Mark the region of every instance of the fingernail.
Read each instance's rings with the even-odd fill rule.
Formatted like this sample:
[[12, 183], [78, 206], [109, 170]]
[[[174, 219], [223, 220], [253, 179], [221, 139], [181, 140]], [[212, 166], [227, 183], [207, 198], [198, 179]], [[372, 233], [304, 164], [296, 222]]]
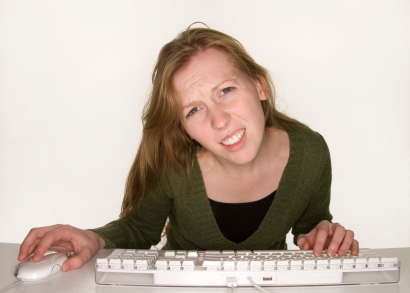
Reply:
[[335, 255], [335, 250], [333, 248], [329, 248], [327, 252], [329, 256], [331, 256]]
[[343, 256], [346, 255], [346, 251], [343, 249], [339, 249], [338, 254]]
[[70, 271], [72, 267], [71, 263], [66, 263], [65, 265], [64, 263], [63, 270], [64, 271], [67, 272], [65, 271]]

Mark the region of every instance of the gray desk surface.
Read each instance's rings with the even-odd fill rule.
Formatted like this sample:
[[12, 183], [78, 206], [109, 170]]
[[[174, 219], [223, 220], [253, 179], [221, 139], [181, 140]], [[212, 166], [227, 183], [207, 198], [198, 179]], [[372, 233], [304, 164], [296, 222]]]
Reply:
[[[191, 288], [153, 287], [115, 286], [104, 286], [95, 284], [94, 265], [96, 257], [104, 257], [110, 254], [112, 250], [100, 250], [91, 260], [82, 267], [73, 271], [64, 273], [59, 273], [46, 280], [33, 283], [23, 282], [7, 291], [7, 293], [28, 292], [58, 292], [62, 293], [89, 292], [107, 293], [114, 292], [122, 293], [139, 292], [151, 293], [180, 292], [184, 293], [193, 292], [211, 292], [215, 293], [222, 292], [229, 293], [231, 288], [209, 288], [197, 287]], [[407, 248], [377, 249], [376, 251], [385, 256], [397, 256], [401, 262], [400, 282], [395, 284], [358, 285], [336, 286], [289, 287], [265, 287], [268, 291], [275, 292], [331, 292], [343, 293], [347, 292], [364, 293], [382, 293], [410, 292], [410, 247]], [[13, 269], [18, 262], [17, 257], [19, 249], [19, 244], [4, 243], [0, 243], [0, 257], [1, 261], [0, 270], [0, 292], [17, 281], [13, 274]], [[254, 293], [261, 292], [253, 288], [236, 288], [233, 292], [240, 293]]]

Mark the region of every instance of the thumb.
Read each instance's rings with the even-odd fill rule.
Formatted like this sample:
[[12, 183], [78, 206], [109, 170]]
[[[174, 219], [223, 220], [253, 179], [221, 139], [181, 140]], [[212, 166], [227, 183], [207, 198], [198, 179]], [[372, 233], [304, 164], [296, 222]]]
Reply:
[[79, 252], [79, 254], [72, 257], [65, 261], [63, 265], [62, 270], [65, 272], [81, 267], [84, 263], [88, 261], [91, 257], [86, 251], [83, 250]]
[[299, 235], [297, 239], [297, 244], [301, 250], [308, 250], [310, 247], [309, 239], [308, 239], [307, 235], [303, 234], [305, 235]]

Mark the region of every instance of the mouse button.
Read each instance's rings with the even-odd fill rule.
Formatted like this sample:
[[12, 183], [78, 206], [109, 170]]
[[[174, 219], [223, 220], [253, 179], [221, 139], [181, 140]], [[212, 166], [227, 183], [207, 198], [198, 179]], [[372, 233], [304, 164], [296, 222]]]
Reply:
[[47, 251], [50, 252], [54, 252], [61, 253], [65, 254], [69, 259], [72, 256], [70, 251], [62, 247], [56, 246], [50, 246]]
[[68, 258], [65, 254], [61, 253], [56, 253], [51, 255], [50, 255], [48, 260], [47, 258], [47, 261], [48, 263], [57, 264], [61, 266]]

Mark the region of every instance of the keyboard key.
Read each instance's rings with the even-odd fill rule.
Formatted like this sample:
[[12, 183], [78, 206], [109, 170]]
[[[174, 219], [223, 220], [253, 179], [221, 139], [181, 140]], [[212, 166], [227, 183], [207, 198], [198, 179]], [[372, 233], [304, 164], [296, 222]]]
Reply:
[[109, 262], [109, 267], [112, 269], [121, 269], [121, 259], [120, 259], [114, 258], [116, 259], [110, 259]]
[[342, 260], [339, 258], [333, 258], [335, 259], [330, 259], [329, 266], [329, 268], [333, 270], [337, 269], [341, 269], [342, 265]]
[[236, 264], [237, 270], [240, 271], [247, 271], [249, 268], [249, 261], [245, 259], [241, 259], [243, 260], [238, 260]]
[[329, 268], [329, 261], [328, 259], [320, 258], [322, 259], [318, 259], [316, 263], [318, 271], [319, 270], [325, 270]]
[[389, 267], [393, 267], [399, 263], [398, 258], [396, 257], [382, 257], [381, 259], [381, 263], [383, 267], [387, 268]]
[[198, 257], [198, 253], [199, 252], [190, 250], [189, 252], [188, 250], [187, 257], [190, 258], [196, 258]]
[[155, 263], [155, 268], [156, 266], [157, 270], [167, 270], [168, 268], [169, 259], [159, 258]]
[[171, 250], [167, 250], [166, 252], [165, 250], [164, 256], [167, 257], [174, 258], [175, 256], [175, 251]]
[[196, 263], [196, 259], [192, 258], [191, 259], [187, 259], [183, 260], [182, 265], [182, 269], [185, 270], [194, 270]]
[[358, 269], [362, 269], [367, 267], [367, 258], [363, 256], [356, 258], [355, 261], [355, 268]]
[[303, 266], [303, 262], [300, 260], [291, 260], [290, 263], [290, 269], [293, 270], [302, 270]]
[[98, 268], [105, 269], [109, 268], [108, 267], [108, 259], [100, 258], [96, 260], [96, 264]]
[[316, 269], [316, 260], [312, 259], [306, 259], [308, 260], [304, 260], [303, 264], [304, 266], [304, 270], [312, 270]]
[[352, 258], [344, 258], [342, 261], [342, 265], [343, 269], [353, 269], [355, 266], [355, 260]]
[[276, 268], [276, 266], [277, 260], [273, 259], [269, 259], [264, 261], [263, 266], [264, 270], [275, 270]]
[[289, 260], [282, 259], [277, 261], [277, 270], [288, 270], [289, 268]]
[[372, 256], [368, 258], [368, 268], [377, 268], [381, 265], [381, 261], [379, 257], [380, 256]]
[[263, 265], [261, 260], [251, 260], [250, 263], [250, 269], [253, 271], [257, 271], [261, 270]]
[[248, 255], [252, 253], [252, 251], [248, 250], [241, 250], [243, 251], [238, 251], [237, 250], [236, 255], [242, 255], [243, 256]]
[[234, 271], [236, 267], [236, 261], [232, 260], [227, 260], [223, 262], [223, 269], [226, 271]]
[[139, 259], [135, 261], [135, 266], [137, 269], [138, 270], [147, 270], [150, 265], [150, 263], [148, 259]]
[[181, 259], [185, 259], [186, 257], [186, 252], [184, 251], [177, 251], [175, 255], [175, 258]]
[[131, 270], [135, 268], [135, 264], [134, 259], [123, 259], [122, 261], [122, 265], [123, 269], [129, 269]]
[[218, 250], [207, 250], [205, 253], [205, 255], [220, 255], [221, 252]]
[[180, 259], [173, 259], [169, 261], [169, 266], [170, 270], [181, 270], [181, 266], [182, 262]]
[[205, 258], [203, 262], [202, 267], [208, 268], [206, 269], [208, 270], [217, 270], [222, 268], [222, 265], [220, 259], [216, 258]]

